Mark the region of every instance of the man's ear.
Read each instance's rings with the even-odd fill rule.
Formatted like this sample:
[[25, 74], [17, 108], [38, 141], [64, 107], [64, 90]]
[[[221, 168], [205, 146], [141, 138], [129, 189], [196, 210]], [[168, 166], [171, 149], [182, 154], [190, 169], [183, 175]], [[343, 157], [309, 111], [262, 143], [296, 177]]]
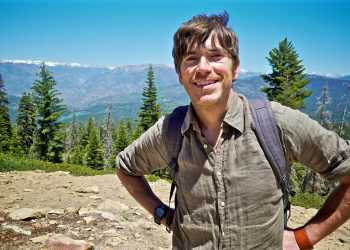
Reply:
[[239, 64], [235, 65], [233, 67], [233, 81], [234, 81], [238, 78], [239, 72], [239, 68], [240, 70]]
[[182, 78], [180, 73], [177, 73], [178, 77], [178, 80], [181, 85], [183, 85], [182, 80]]

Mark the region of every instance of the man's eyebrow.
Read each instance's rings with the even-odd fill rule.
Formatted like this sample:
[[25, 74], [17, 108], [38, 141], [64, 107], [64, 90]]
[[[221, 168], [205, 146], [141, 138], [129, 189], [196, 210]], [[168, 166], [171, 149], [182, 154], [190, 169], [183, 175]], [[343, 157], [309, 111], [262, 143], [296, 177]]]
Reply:
[[224, 50], [220, 48], [211, 48], [213, 49], [209, 49], [208, 52], [214, 53], [215, 52], [224, 52]]
[[186, 53], [185, 57], [193, 55], [196, 55], [197, 53], [197, 51], [191, 50], [193, 51], [188, 51], [190, 52]]

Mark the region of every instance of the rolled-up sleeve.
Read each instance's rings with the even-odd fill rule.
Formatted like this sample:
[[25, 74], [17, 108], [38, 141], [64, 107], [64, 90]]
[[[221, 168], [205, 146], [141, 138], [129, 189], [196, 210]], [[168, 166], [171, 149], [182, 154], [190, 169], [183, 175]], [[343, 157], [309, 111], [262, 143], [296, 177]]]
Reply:
[[286, 154], [287, 158], [289, 162], [299, 162], [319, 173], [325, 178], [329, 180], [336, 180], [343, 176], [350, 175], [350, 148], [349, 141], [345, 141], [334, 132], [326, 129], [317, 122], [305, 114], [297, 110], [292, 109], [275, 102], [271, 102], [271, 106], [281, 131]]
[[168, 154], [166, 148], [166, 140], [164, 130], [165, 122], [166, 118], [162, 117], [150, 128], [124, 150], [117, 155], [116, 160], [116, 166], [117, 170], [121, 170], [128, 175], [139, 176], [143, 175], [148, 174], [157, 169], [166, 168], [168, 161]]

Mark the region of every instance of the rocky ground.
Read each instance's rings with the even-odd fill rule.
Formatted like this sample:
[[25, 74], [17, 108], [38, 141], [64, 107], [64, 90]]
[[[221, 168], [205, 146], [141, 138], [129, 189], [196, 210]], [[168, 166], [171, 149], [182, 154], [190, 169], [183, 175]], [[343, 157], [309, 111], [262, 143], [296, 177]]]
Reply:
[[[0, 173], [0, 249], [62, 249], [68, 245], [73, 249], [169, 249], [171, 245], [171, 235], [153, 222], [153, 218], [137, 205], [135, 201], [131, 199], [114, 175], [83, 177], [76, 177], [64, 172], [45, 173], [41, 171], [30, 171], [28, 172], [16, 172]], [[314, 248], [317, 250], [350, 250], [350, 221]], [[290, 226], [299, 226], [314, 214], [316, 210], [293, 207], [292, 216]], [[151, 184], [153, 190], [166, 202], [169, 194], [170, 184], [164, 181], [159, 181]]]

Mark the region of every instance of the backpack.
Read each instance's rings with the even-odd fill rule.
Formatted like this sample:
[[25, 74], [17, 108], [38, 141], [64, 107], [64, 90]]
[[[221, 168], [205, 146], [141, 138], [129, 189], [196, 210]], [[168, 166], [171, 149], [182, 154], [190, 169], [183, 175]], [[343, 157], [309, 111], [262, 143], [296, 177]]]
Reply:
[[[283, 193], [284, 217], [284, 226], [287, 227], [287, 222], [290, 216], [290, 203], [289, 199], [290, 195], [295, 195], [291, 188], [289, 180], [289, 166], [287, 166], [279, 130], [275, 119], [272, 113], [272, 110], [268, 101], [260, 99], [249, 101], [249, 104], [253, 120], [253, 129], [258, 139], [260, 145], [264, 152], [266, 157], [272, 168], [279, 185]], [[168, 166], [169, 173], [173, 180], [170, 191], [169, 200], [169, 207], [176, 185], [174, 177], [178, 168], [177, 160], [179, 152], [180, 152], [183, 138], [181, 134], [181, 127], [184, 121], [189, 106], [179, 106], [170, 115], [168, 129], [167, 127], [170, 148], [169, 152], [172, 156]], [[176, 195], [175, 196], [175, 209], [177, 204]]]

